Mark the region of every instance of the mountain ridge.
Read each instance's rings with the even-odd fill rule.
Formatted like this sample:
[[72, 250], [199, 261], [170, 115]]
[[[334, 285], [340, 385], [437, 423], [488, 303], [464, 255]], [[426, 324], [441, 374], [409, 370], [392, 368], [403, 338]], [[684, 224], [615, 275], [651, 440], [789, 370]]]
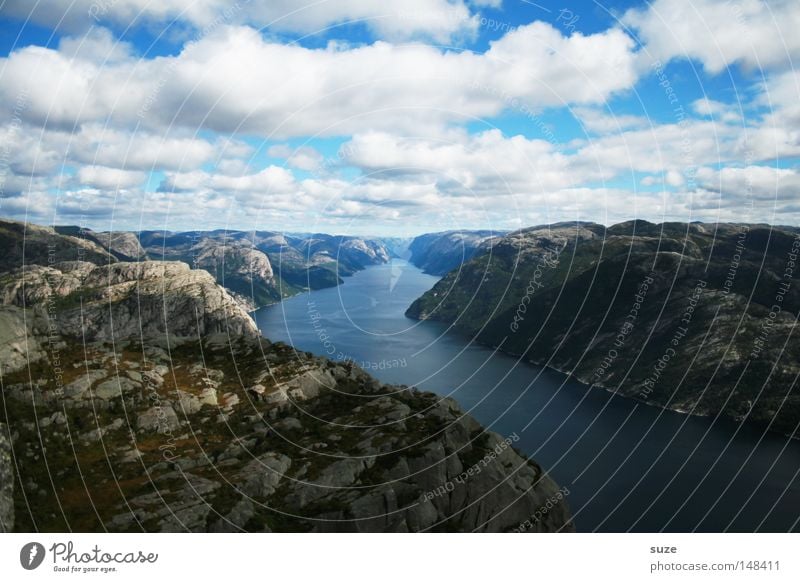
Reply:
[[[800, 228], [736, 224], [668, 223], [658, 225], [640, 220], [605, 227], [594, 223], [525, 229], [511, 233], [448, 275], [408, 308], [409, 318], [443, 320], [482, 343], [569, 374], [581, 382], [670, 409], [704, 415], [721, 415], [762, 425], [785, 434], [795, 434], [800, 418], [800, 396], [791, 390], [800, 359], [796, 342], [789, 341], [797, 331], [796, 317], [800, 307], [800, 291], [795, 283], [783, 290], [781, 280], [787, 268], [793, 269], [800, 242]], [[766, 325], [769, 338], [761, 340]]]

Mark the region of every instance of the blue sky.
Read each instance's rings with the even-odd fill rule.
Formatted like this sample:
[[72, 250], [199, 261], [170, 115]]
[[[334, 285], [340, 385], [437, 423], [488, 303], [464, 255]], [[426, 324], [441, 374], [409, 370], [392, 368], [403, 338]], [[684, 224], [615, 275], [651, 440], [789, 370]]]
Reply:
[[800, 2], [715, 0], [635, 2], [527, 2], [523, 0], [452, 0], [269, 2], [103, 0], [36, 3], [8, 0], [0, 7], [0, 89], [3, 93], [0, 216], [45, 223], [80, 224], [101, 230], [152, 228], [248, 228], [409, 236], [443, 228], [509, 228], [572, 219], [611, 223], [631, 219], [800, 223], [798, 159], [800, 151], [800, 80], [791, 63], [800, 56]]

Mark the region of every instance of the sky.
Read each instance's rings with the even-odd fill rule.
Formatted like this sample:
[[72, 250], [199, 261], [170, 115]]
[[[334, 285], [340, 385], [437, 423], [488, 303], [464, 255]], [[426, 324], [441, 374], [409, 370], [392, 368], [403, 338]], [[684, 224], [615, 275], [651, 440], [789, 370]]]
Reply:
[[796, 0], [674, 0], [594, 2], [506, 0], [238, 0], [0, 0], [0, 216], [44, 224], [74, 224], [99, 230], [202, 230], [219, 228], [398, 236], [461, 228], [509, 229], [581, 219], [610, 225], [624, 220], [800, 223], [800, 76], [792, 64], [800, 61], [800, 3]]

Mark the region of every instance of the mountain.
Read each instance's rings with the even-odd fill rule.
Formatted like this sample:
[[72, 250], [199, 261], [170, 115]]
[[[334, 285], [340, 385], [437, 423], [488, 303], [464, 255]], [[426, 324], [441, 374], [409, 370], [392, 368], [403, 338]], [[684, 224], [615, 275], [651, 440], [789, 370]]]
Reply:
[[796, 280], [800, 229], [753, 224], [650, 223], [634, 220], [607, 228], [593, 223], [566, 223], [520, 230], [491, 243], [485, 251], [449, 274], [408, 308], [408, 317], [444, 321], [481, 342], [536, 363], [561, 370], [581, 381], [648, 403], [692, 414], [717, 415], [755, 423], [783, 433], [793, 433], [800, 422], [800, 395], [793, 388], [800, 365], [800, 343], [794, 340], [800, 308], [800, 292]]
[[95, 232], [90, 229], [74, 226], [55, 226], [53, 230], [58, 234], [70, 236], [86, 241], [90, 241], [101, 247], [119, 260], [126, 261], [145, 260], [146, 255], [135, 233], [122, 231], [108, 232]]
[[[70, 260], [0, 272], [0, 372], [4, 405], [0, 414], [0, 525], [15, 531], [497, 531], [569, 531], [573, 529], [564, 491], [535, 463], [516, 452], [513, 440], [485, 430], [453, 401], [407, 387], [383, 385], [352, 363], [335, 363], [262, 338], [245, 309], [204, 269], [192, 269], [183, 262], [157, 261], [94, 263]], [[63, 235], [48, 232], [51, 244]]]
[[378, 240], [386, 247], [391, 257], [405, 259], [410, 257], [410, 252], [409, 247], [414, 238], [402, 237], [382, 237]]
[[427, 234], [419, 236], [413, 239], [408, 248], [411, 255], [409, 261], [427, 274], [436, 275], [443, 275], [470, 259], [488, 243], [505, 233], [491, 230], [478, 230], [474, 231], [458, 230]]
[[149, 257], [162, 260], [177, 260], [208, 271], [250, 309], [277, 302], [284, 298], [304, 291], [336, 286], [342, 282], [341, 277], [349, 276], [369, 266], [389, 261], [389, 254], [381, 242], [355, 237], [314, 234], [291, 236], [269, 231], [238, 231], [218, 230], [175, 233], [162, 231], [144, 231], [139, 234], [139, 239]]
[[53, 228], [0, 219], [0, 247], [3, 251], [0, 261], [0, 273], [26, 265], [46, 265], [52, 262], [70, 261], [79, 260], [101, 265], [118, 260], [97, 242], [79, 236], [61, 235]]
[[57, 262], [80, 261], [98, 265], [119, 262], [134, 262], [152, 260], [182, 262], [193, 268], [207, 270], [244, 307], [250, 311], [304, 291], [336, 286], [342, 283], [342, 279], [369, 266], [388, 262], [390, 254], [385, 245], [378, 240], [322, 234], [309, 234], [290, 236], [268, 231], [231, 231], [227, 230], [174, 232], [164, 231], [118, 232], [97, 232], [77, 226], [44, 227], [0, 219], [0, 243], [7, 252], [0, 260], [0, 269], [6, 271], [23, 266], [23, 255], [26, 265], [47, 266]]

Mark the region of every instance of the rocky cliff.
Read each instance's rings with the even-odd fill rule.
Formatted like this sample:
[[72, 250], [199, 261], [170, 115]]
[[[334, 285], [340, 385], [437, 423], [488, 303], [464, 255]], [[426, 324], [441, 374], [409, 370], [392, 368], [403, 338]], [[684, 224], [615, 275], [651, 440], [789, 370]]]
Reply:
[[133, 261], [146, 259], [146, 253], [135, 233], [123, 231], [115, 231], [113, 232], [103, 232], [95, 233], [94, 235], [99, 244], [113, 253], [122, 260], [128, 260]]
[[192, 270], [185, 263], [145, 262], [132, 263], [121, 262], [99, 267], [85, 262], [55, 263], [50, 267], [35, 266], [6, 273], [0, 280], [0, 295], [4, 304], [24, 308], [33, 308], [30, 312], [35, 335], [47, 335], [50, 329], [63, 336], [91, 341], [138, 337], [150, 339], [179, 338], [196, 338], [215, 333], [228, 333], [232, 335], [256, 335], [258, 331], [253, 321], [228, 293], [218, 285], [210, 274], [202, 270]]
[[14, 530], [14, 480], [13, 462], [11, 456], [12, 451], [10, 437], [7, 426], [0, 422], [0, 533], [6, 533]]
[[0, 220], [0, 246], [3, 250], [0, 260], [0, 273], [30, 265], [47, 265], [55, 262], [72, 261], [84, 261], [99, 265], [118, 260], [104, 248], [93, 240], [79, 235], [77, 228], [74, 234], [59, 234], [54, 228], [7, 220]]
[[427, 234], [416, 237], [410, 244], [408, 248], [411, 254], [409, 261], [426, 273], [434, 275], [444, 275], [470, 259], [490, 242], [505, 233], [490, 230], [468, 231], [463, 230]]
[[759, 424], [784, 433], [793, 433], [800, 422], [800, 395], [791, 387], [800, 368], [800, 344], [794, 340], [800, 308], [797, 261], [800, 242], [797, 229], [756, 225], [666, 223], [660, 226], [640, 221], [605, 227], [592, 223], [564, 224], [521, 230], [496, 241], [483, 253], [445, 277], [410, 307], [406, 315], [452, 322], [463, 333], [531, 361], [561, 370], [588, 384], [608, 389], [647, 403], [695, 414], [724, 416]]
[[319, 234], [294, 236], [268, 231], [198, 231], [177, 233], [161, 231], [143, 231], [139, 237], [149, 257], [157, 259], [182, 261], [193, 266], [207, 270], [244, 305], [250, 309], [277, 302], [286, 297], [311, 289], [320, 289], [335, 286], [342, 282], [341, 277], [348, 276], [368, 266], [387, 262], [390, 256], [383, 244], [369, 239]]

